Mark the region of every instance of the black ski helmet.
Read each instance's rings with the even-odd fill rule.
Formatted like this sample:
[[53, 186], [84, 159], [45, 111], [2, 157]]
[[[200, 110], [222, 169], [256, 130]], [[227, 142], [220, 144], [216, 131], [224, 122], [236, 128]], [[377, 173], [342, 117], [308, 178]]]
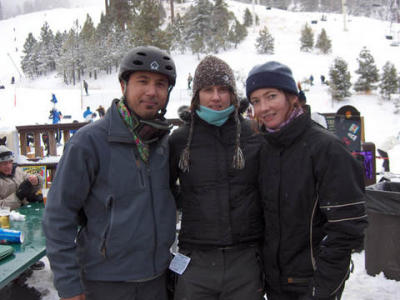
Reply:
[[122, 60], [120, 65], [119, 74], [119, 81], [123, 81], [127, 82], [132, 72], [139, 71], [146, 71], [158, 73], [162, 74], [167, 76], [169, 81], [170, 86], [174, 86], [176, 81], [176, 68], [173, 60], [170, 55], [166, 52], [154, 46], [140, 46], [134, 48], [125, 55]]

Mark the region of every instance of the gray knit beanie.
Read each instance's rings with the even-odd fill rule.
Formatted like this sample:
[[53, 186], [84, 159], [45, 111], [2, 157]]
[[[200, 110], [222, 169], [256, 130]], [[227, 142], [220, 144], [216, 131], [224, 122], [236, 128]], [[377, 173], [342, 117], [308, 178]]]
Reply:
[[232, 103], [235, 107], [234, 117], [236, 125], [235, 150], [233, 160], [233, 167], [236, 169], [243, 169], [245, 165], [245, 161], [243, 153], [240, 147], [240, 137], [241, 127], [238, 110], [239, 110], [239, 103], [236, 91], [236, 87], [234, 75], [232, 70], [228, 64], [219, 58], [210, 55], [205, 57], [196, 68], [193, 81], [193, 97], [191, 101], [191, 118], [190, 127], [187, 144], [182, 153], [180, 158], [179, 165], [180, 169], [184, 172], [188, 172], [190, 163], [190, 146], [193, 134], [194, 126], [194, 118], [195, 110], [199, 108], [199, 91], [204, 87], [219, 85], [228, 87], [233, 95], [232, 99]]
[[258, 89], [263, 88], [275, 88], [280, 89], [293, 94], [298, 95], [297, 86], [292, 74], [292, 71], [285, 65], [275, 61], [271, 61], [260, 65], [258, 65], [252, 68], [248, 75], [246, 82], [246, 93], [248, 100], [252, 92]]

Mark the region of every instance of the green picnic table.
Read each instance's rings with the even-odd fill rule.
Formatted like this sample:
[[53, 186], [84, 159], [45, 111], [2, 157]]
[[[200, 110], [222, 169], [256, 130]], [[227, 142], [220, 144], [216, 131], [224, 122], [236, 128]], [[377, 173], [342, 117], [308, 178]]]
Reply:
[[10, 229], [22, 231], [24, 235], [24, 242], [21, 244], [10, 244], [14, 249], [14, 254], [0, 261], [0, 290], [17, 277], [46, 254], [45, 239], [42, 228], [42, 217], [44, 209], [43, 203], [32, 203], [22, 207], [17, 211], [26, 216], [24, 221], [10, 221]]

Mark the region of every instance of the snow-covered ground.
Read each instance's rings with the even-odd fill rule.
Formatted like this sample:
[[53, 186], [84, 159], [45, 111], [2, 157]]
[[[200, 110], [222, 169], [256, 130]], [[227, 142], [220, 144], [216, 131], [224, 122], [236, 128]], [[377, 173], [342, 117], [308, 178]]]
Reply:
[[[336, 112], [342, 105], [354, 105], [364, 118], [366, 141], [373, 142], [377, 147], [388, 150], [392, 172], [400, 175], [400, 142], [398, 138], [400, 130], [400, 114], [395, 114], [393, 102], [381, 100], [377, 90], [368, 95], [354, 93], [349, 99], [339, 102], [332, 102], [327, 86], [320, 84], [319, 75], [328, 76], [329, 69], [335, 57], [340, 56], [348, 62], [353, 82], [358, 78], [354, 72], [357, 68], [357, 57], [364, 45], [370, 50], [380, 71], [386, 61], [391, 61], [400, 72], [400, 47], [390, 47], [391, 41], [384, 39], [389, 27], [389, 23], [362, 17], [349, 17], [348, 31], [343, 31], [343, 20], [341, 15], [328, 14], [326, 23], [320, 21], [321, 13], [295, 13], [275, 9], [267, 10], [262, 6], [255, 6], [255, 10], [260, 20], [260, 26], [249, 30], [249, 35], [239, 48], [216, 54], [230, 64], [237, 76], [239, 90], [244, 93], [243, 83], [249, 70], [255, 65], [270, 60], [276, 60], [284, 63], [291, 67], [298, 81], [314, 76], [315, 85], [310, 87], [305, 84], [307, 100], [313, 112]], [[53, 104], [49, 101], [53, 92], [59, 100], [57, 107], [65, 115], [71, 115], [71, 119], [66, 119], [62, 122], [83, 121], [82, 113], [88, 105], [94, 111], [100, 104], [107, 108], [113, 98], [119, 97], [121, 93], [116, 73], [94, 80], [86, 78], [89, 85], [89, 96], [84, 96], [80, 85], [74, 86], [64, 86], [61, 79], [54, 74], [32, 81], [20, 76], [13, 62], [18, 68], [23, 44], [30, 31], [38, 39], [41, 26], [46, 20], [54, 32], [70, 28], [74, 20], [79, 19], [82, 25], [88, 12], [91, 16], [94, 22], [98, 22], [104, 4], [102, 0], [91, 1], [89, 6], [82, 6], [71, 9], [56, 9], [44, 12], [40, 12], [0, 21], [0, 85], [5, 85], [5, 89], [0, 89], [0, 134], [5, 131], [15, 130], [15, 126], [23, 125], [52, 123], [47, 117]], [[373, 277], [366, 274], [364, 263], [364, 252], [353, 255], [355, 269], [347, 283], [342, 300], [400, 299], [400, 282], [386, 279], [383, 274]], [[196, 55], [172, 53], [176, 63], [178, 74], [177, 85], [172, 92], [167, 117], [176, 117], [177, 108], [184, 104], [189, 104], [191, 95], [187, 87], [186, 79], [189, 72], [193, 75], [199, 61]], [[316, 37], [324, 27], [333, 45], [332, 54], [322, 55], [316, 53], [304, 53], [299, 51], [300, 29], [307, 21], [310, 25], [311, 20], [318, 20], [317, 24], [311, 25]], [[43, 292], [43, 300], [59, 299], [51, 281], [51, 273], [45, 258], [46, 267], [43, 271], [35, 271], [28, 283]], [[266, 25], [275, 39], [275, 55], [257, 55], [254, 45], [259, 29]], [[230, 8], [241, 21], [247, 6], [252, 12], [253, 6], [233, 1], [227, 1]], [[188, 1], [183, 5], [174, 5], [177, 13], [192, 2]], [[16, 85], [10, 85], [10, 76], [16, 76]], [[400, 30], [400, 24], [394, 24], [396, 30]], [[381, 170], [378, 160], [377, 171]]]

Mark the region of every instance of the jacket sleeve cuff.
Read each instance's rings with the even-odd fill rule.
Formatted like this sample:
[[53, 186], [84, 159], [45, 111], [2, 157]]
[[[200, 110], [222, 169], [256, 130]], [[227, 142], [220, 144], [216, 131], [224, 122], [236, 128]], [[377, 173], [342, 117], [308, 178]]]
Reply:
[[81, 285], [79, 284], [72, 286], [67, 286], [59, 287], [58, 290], [58, 294], [60, 298], [71, 298], [79, 295], [84, 293], [84, 291]]

